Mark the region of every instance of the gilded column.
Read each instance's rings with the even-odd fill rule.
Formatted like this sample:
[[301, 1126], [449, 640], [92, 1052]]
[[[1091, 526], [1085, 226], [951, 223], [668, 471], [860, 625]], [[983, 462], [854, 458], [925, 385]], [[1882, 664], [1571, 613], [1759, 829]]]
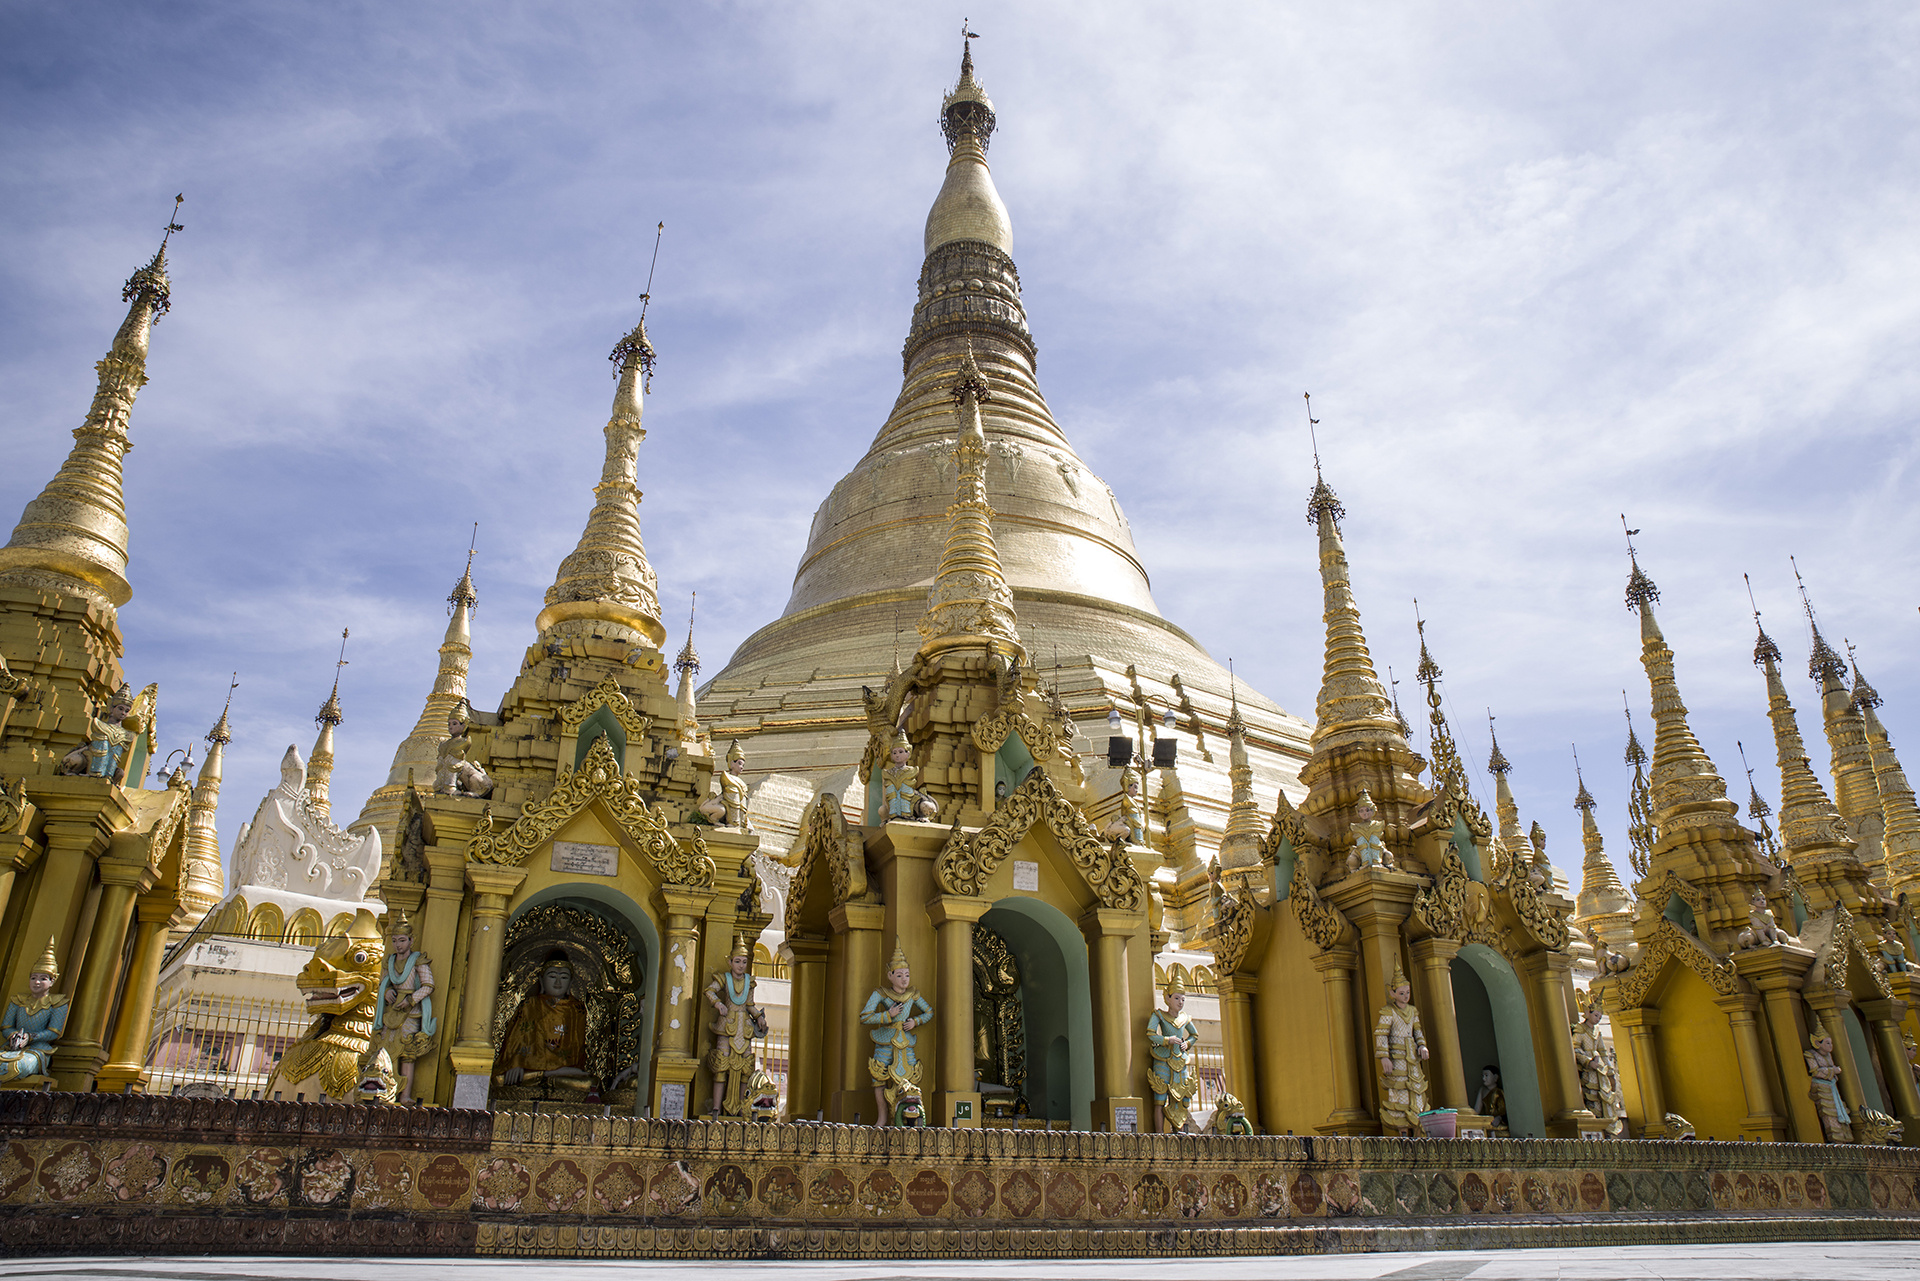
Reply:
[[1902, 1143], [1909, 1146], [1920, 1139], [1920, 1091], [1916, 1087], [1903, 1044], [1901, 1021], [1904, 1011], [1900, 1002], [1883, 998], [1859, 1003], [1859, 1008], [1868, 1020], [1883, 1072], [1892, 1096], [1891, 1104], [1903, 1127]]
[[1813, 958], [1800, 951], [1781, 948], [1762, 948], [1736, 954], [1735, 964], [1740, 975], [1761, 992], [1765, 1019], [1775, 1067], [1784, 1092], [1777, 1106], [1787, 1114], [1788, 1138], [1795, 1142], [1818, 1143], [1825, 1141], [1816, 1106], [1809, 1094], [1811, 1082], [1804, 1059], [1810, 1036], [1799, 988]]
[[928, 1122], [977, 1129], [981, 1118], [980, 1092], [975, 1088], [972, 944], [972, 927], [993, 905], [977, 897], [937, 895], [927, 903], [928, 916], [935, 929], [938, 981], [936, 1015], [941, 1024], [934, 1100]]
[[[857, 1018], [868, 997], [881, 984], [882, 932], [887, 909], [883, 904], [847, 903], [835, 907], [828, 917], [834, 931], [844, 936], [840, 1027], [828, 1029], [828, 1035], [839, 1037], [839, 1079], [830, 1083], [833, 1092], [826, 1109], [829, 1122], [854, 1123], [857, 1119], [872, 1122], [873, 1097], [871, 1077], [867, 1065], [873, 1053], [869, 1029]], [[944, 1012], [936, 1007], [934, 1016], [939, 1019]]]
[[72, 1001], [73, 1012], [55, 1054], [51, 1072], [61, 1090], [87, 1091], [93, 1088], [95, 1077], [108, 1058], [102, 1039], [108, 1023], [136, 895], [153, 888], [155, 874], [145, 861], [100, 860], [98, 867], [102, 890], [89, 942]]
[[[19, 921], [33, 923], [36, 929], [56, 933], [63, 968], [70, 968], [82, 905], [92, 885], [95, 858], [106, 848], [108, 836], [95, 819], [115, 815], [97, 815], [97, 804], [74, 805], [65, 797], [48, 797], [42, 807], [52, 812], [41, 833], [46, 846], [39, 871], [17, 905]], [[29, 968], [38, 958], [38, 953], [24, 945], [17, 952], [3, 992], [25, 991]]]
[[464, 876], [472, 894], [472, 923], [467, 955], [460, 1034], [448, 1055], [456, 1074], [453, 1107], [484, 1109], [488, 1106], [495, 1053], [492, 1041], [494, 1005], [500, 983], [509, 901], [528, 874], [525, 868], [466, 863]]
[[1665, 1124], [1666, 1106], [1658, 1056], [1657, 1035], [1659, 1011], [1643, 1007], [1626, 1011], [1609, 1011], [1614, 1029], [1626, 1029], [1629, 1041], [1629, 1055], [1642, 1113], [1642, 1138], [1667, 1138]]
[[136, 1092], [143, 1092], [146, 1081], [146, 1060], [158, 980], [170, 930], [182, 907], [171, 894], [141, 896], [136, 905], [137, 921], [135, 941], [108, 1062], [96, 1077], [96, 1089], [114, 1094], [129, 1087]]
[[695, 1080], [700, 1064], [696, 1055], [699, 993], [702, 981], [701, 952], [703, 917], [714, 893], [668, 884], [655, 892], [655, 905], [667, 921], [659, 991], [661, 995], [655, 1017], [656, 1051], [653, 1069], [652, 1115], [662, 1119], [687, 1119], [700, 1109], [699, 1101], [693, 1098]]
[[1528, 1002], [1537, 1076], [1548, 1137], [1579, 1138], [1581, 1121], [1592, 1124], [1596, 1119], [1584, 1105], [1584, 1096], [1573, 1054], [1566, 995], [1572, 960], [1561, 952], [1539, 952], [1520, 962], [1529, 982]]
[[1763, 1002], [1759, 996], [1736, 993], [1715, 999], [1715, 1005], [1728, 1017], [1747, 1106], [1744, 1138], [1754, 1141], [1780, 1141], [1786, 1138], [1789, 1121], [1774, 1104], [1771, 1076], [1764, 1055], [1756, 1019]]
[[1362, 1134], [1377, 1131], [1377, 1123], [1362, 1103], [1362, 1082], [1355, 1047], [1356, 1017], [1353, 999], [1353, 975], [1360, 961], [1353, 947], [1339, 947], [1319, 953], [1312, 960], [1322, 979], [1328, 1022], [1328, 1041], [1332, 1065], [1335, 1108], [1318, 1128], [1323, 1133]]
[[1438, 1106], [1451, 1107], [1471, 1114], [1473, 1099], [1468, 1088], [1451, 983], [1451, 964], [1461, 945], [1457, 941], [1434, 936], [1411, 945], [1418, 983], [1419, 1005], [1431, 1055], [1429, 1068]]
[[827, 950], [826, 940], [789, 935], [785, 943], [792, 957], [792, 970], [788, 1094], [788, 1115], [790, 1120], [810, 1120], [823, 1111], [822, 1090], [826, 1060]]
[[1249, 974], [1221, 973], [1216, 980], [1220, 1007], [1227, 1087], [1244, 1105], [1248, 1119], [1257, 1132], [1260, 1128], [1259, 1114], [1260, 1083], [1255, 1044], [1253, 998], [1258, 991], [1259, 979]]
[[1140, 1129], [1141, 1097], [1130, 1093], [1133, 1079], [1133, 1023], [1126, 962], [1128, 938], [1143, 925], [1141, 913], [1096, 907], [1081, 917], [1079, 925], [1089, 941], [1095, 1051], [1094, 1127], [1112, 1132]]

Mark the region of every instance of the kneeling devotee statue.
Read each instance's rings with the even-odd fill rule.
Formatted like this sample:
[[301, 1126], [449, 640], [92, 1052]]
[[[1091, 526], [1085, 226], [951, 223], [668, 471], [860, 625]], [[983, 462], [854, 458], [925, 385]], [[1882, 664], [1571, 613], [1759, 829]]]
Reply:
[[765, 1009], [753, 1004], [755, 978], [750, 972], [752, 956], [747, 934], [737, 935], [726, 970], [714, 973], [703, 994], [717, 1016], [709, 1026], [715, 1038], [708, 1058], [713, 1077], [712, 1114], [746, 1118], [754, 1106], [752, 1079], [760, 1070], [753, 1041], [767, 1035], [769, 1023]]
[[542, 966], [536, 984], [513, 1015], [503, 1039], [498, 1060], [502, 1070], [494, 1077], [495, 1086], [525, 1097], [546, 1092], [562, 1097], [578, 1097], [588, 1102], [597, 1101], [596, 1083], [586, 1067], [587, 1010], [582, 1002], [571, 994], [574, 971], [564, 953], [556, 950]]
[[51, 992], [58, 975], [54, 939], [50, 937], [45, 951], [28, 975], [28, 991], [11, 996], [0, 1024], [0, 1085], [45, 1075], [57, 1040], [62, 1034], [70, 1011], [69, 996]]
[[911, 1098], [918, 1105], [921, 1070], [915, 1054], [915, 1030], [932, 1020], [933, 1009], [911, 984], [911, 971], [902, 949], [896, 944], [887, 967], [884, 984], [871, 994], [859, 1017], [870, 1029], [874, 1049], [868, 1065], [876, 1103], [876, 1125], [896, 1124], [895, 1109]]
[[1380, 1120], [1385, 1132], [1402, 1134], [1421, 1130], [1420, 1114], [1428, 1110], [1428, 1081], [1422, 1064], [1430, 1057], [1418, 1011], [1410, 1002], [1411, 987], [1398, 961], [1387, 987], [1389, 1001], [1381, 1007], [1374, 1030], [1375, 1053], [1380, 1073]]
[[1151, 1059], [1148, 1068], [1148, 1080], [1154, 1103], [1156, 1133], [1182, 1132], [1192, 1128], [1188, 1102], [1197, 1089], [1198, 1081], [1191, 1056], [1200, 1041], [1200, 1033], [1183, 1011], [1186, 993], [1183, 976], [1176, 970], [1165, 986], [1165, 1009], [1150, 1012], [1147, 1022], [1147, 1037]]

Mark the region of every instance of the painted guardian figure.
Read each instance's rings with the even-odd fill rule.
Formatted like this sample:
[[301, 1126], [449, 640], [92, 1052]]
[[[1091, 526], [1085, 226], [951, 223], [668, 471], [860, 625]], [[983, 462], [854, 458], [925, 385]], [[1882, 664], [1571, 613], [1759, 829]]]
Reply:
[[1199, 1085], [1192, 1058], [1201, 1034], [1184, 1012], [1186, 990], [1183, 977], [1177, 970], [1165, 985], [1165, 1010], [1155, 1010], [1148, 1016], [1146, 1030], [1150, 1056], [1148, 1080], [1154, 1103], [1156, 1133], [1182, 1132], [1194, 1129], [1188, 1105]]
[[859, 1017], [869, 1027], [874, 1049], [868, 1065], [876, 1103], [876, 1125], [897, 1124], [895, 1109], [911, 1098], [918, 1102], [921, 1071], [915, 1052], [915, 1030], [932, 1021], [934, 1010], [912, 985], [910, 968], [901, 947], [895, 945], [882, 986], [871, 994]]
[[713, 1077], [712, 1114], [745, 1118], [751, 1114], [756, 1104], [754, 1080], [761, 1072], [754, 1041], [767, 1035], [769, 1023], [765, 1009], [753, 1003], [755, 979], [751, 972], [751, 946], [745, 933], [737, 935], [726, 969], [714, 973], [703, 994], [717, 1015], [709, 1027], [715, 1038], [708, 1058]]

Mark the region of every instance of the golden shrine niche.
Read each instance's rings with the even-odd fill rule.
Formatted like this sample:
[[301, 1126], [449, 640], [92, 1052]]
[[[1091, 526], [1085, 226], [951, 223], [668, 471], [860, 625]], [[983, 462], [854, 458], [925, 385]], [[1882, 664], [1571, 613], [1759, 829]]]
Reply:
[[[974, 982], [975, 1073], [987, 1098], [983, 1102], [990, 1116], [1003, 1108], [1014, 1108], [1017, 1100], [1024, 1102], [1026, 1075], [1025, 1019], [1019, 964], [1003, 935], [985, 926], [974, 925], [972, 943], [972, 959]], [[989, 1085], [1003, 1086], [1005, 1092], [986, 1090]]]
[[[573, 967], [573, 995], [586, 1007], [586, 1068], [603, 1089], [636, 1063], [641, 1051], [640, 983], [644, 980], [643, 967], [627, 934], [606, 919], [575, 903], [550, 903], [527, 910], [510, 923], [505, 942], [501, 983], [495, 1000], [493, 1038], [496, 1055], [521, 1005], [535, 992], [542, 971], [556, 952], [563, 954]], [[495, 1085], [492, 1105], [506, 1111], [546, 1102], [578, 1101], [580, 1093], [542, 1082], [534, 1085]], [[604, 1095], [604, 1102], [631, 1110], [637, 1093], [630, 1080]]]

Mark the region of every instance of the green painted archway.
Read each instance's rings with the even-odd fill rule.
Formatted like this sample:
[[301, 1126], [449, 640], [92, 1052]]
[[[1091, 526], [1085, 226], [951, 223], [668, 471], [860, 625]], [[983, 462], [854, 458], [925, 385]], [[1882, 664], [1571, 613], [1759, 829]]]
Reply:
[[1506, 1098], [1509, 1132], [1513, 1137], [1545, 1137], [1546, 1131], [1524, 988], [1505, 957], [1481, 943], [1463, 946], [1451, 964], [1454, 1001], [1469, 1097], [1478, 1092], [1482, 1068], [1489, 1061], [1498, 1065]]
[[1093, 1040], [1088, 952], [1083, 934], [1065, 914], [1041, 900], [1024, 897], [1000, 898], [979, 923], [1003, 936], [1020, 966], [1027, 1049], [1028, 1097], [1035, 1116], [1047, 1115], [1048, 1100], [1061, 1098], [1057, 1073], [1065, 1067], [1067, 1119], [1074, 1130], [1090, 1130], [1094, 1089]]

